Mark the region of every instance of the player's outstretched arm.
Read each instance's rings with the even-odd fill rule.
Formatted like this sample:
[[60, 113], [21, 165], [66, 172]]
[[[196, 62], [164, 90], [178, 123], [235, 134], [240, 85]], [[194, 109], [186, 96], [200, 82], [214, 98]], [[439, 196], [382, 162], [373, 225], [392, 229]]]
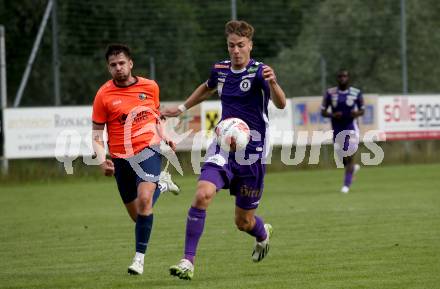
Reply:
[[205, 100], [211, 95], [214, 93], [215, 89], [211, 89], [205, 84], [207, 83], [203, 83], [197, 87], [184, 103], [178, 106], [171, 107], [167, 108], [165, 108], [161, 111], [161, 115], [168, 117], [174, 117], [178, 116], [183, 112], [200, 103]]
[[286, 104], [286, 97], [284, 92], [278, 83], [276, 79], [276, 76], [274, 71], [271, 67], [266, 65], [263, 69], [263, 76], [266, 81], [268, 81], [269, 86], [271, 94], [271, 97], [272, 101], [277, 108], [281, 109], [285, 108]]

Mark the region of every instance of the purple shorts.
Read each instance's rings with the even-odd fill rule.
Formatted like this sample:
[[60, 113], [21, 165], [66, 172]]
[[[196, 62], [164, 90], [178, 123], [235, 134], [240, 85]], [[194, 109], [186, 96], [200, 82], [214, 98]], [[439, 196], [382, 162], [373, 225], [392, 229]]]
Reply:
[[354, 129], [346, 129], [348, 130], [336, 131], [335, 129], [334, 133], [333, 138], [335, 146], [336, 149], [341, 152], [346, 152], [350, 155], [352, 155], [357, 151], [359, 143], [359, 131]]
[[202, 167], [199, 181], [201, 180], [208, 181], [216, 185], [217, 191], [221, 189], [229, 189], [231, 195], [235, 195], [237, 207], [247, 210], [256, 209], [258, 206], [263, 192], [264, 186], [265, 164], [261, 164], [261, 159], [256, 160], [254, 163], [244, 165], [237, 163], [234, 153], [229, 154], [216, 154], [208, 158], [207, 159]]

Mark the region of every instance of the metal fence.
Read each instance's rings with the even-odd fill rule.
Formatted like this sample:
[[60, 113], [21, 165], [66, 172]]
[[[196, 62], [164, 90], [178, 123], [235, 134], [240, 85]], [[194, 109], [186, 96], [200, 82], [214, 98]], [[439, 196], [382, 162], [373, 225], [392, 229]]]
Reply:
[[[335, 71], [342, 67], [349, 69], [354, 77], [354, 84], [371, 93], [434, 93], [440, 91], [440, 83], [437, 79], [440, 74], [440, 39], [438, 35], [440, 3], [433, 0], [412, 1], [358, 0], [336, 0], [330, 1], [308, 0], [275, 0], [271, 1], [255, 0], [175, 0], [165, 1], [155, 0], [107, 1], [66, 0], [56, 2], [56, 25], [48, 25], [34, 63], [21, 105], [28, 106], [52, 105], [57, 102], [53, 88], [57, 83], [53, 70], [59, 65], [59, 104], [90, 104], [98, 87], [109, 77], [103, 56], [106, 45], [111, 42], [125, 42], [134, 49], [135, 73], [156, 79], [161, 87], [162, 100], [184, 99], [201, 82], [207, 78], [210, 65], [217, 60], [228, 58], [223, 31], [225, 22], [235, 17], [248, 21], [256, 28], [253, 53], [254, 58], [273, 66], [276, 70], [280, 81], [289, 96], [319, 95], [325, 87], [333, 84]], [[21, 25], [18, 21], [6, 21], [6, 40], [7, 62], [14, 65], [8, 65], [8, 104], [13, 102], [46, 6], [47, 1], [37, 1], [37, 5], [24, 7], [18, 16], [23, 20], [31, 14], [34, 22], [29, 29], [16, 30], [13, 25]], [[13, 31], [22, 31], [21, 43], [12, 35]], [[56, 44], [53, 41], [52, 29], [58, 29]]]

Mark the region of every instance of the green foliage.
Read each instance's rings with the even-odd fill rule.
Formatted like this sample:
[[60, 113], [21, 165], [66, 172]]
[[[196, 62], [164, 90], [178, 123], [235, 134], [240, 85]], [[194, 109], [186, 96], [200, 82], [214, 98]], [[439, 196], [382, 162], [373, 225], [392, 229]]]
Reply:
[[[135, 74], [151, 77], [150, 61], [154, 59], [156, 80], [161, 85], [161, 100], [184, 99], [200, 83], [207, 79], [211, 63], [228, 57], [224, 36], [224, 25], [231, 17], [230, 1], [182, 0], [159, 1], [72, 0], [58, 1], [59, 38], [62, 102], [66, 104], [90, 104], [99, 86], [109, 78], [103, 55], [106, 45], [111, 42], [126, 42], [134, 50]], [[397, 93], [401, 91], [400, 2], [376, 0], [293, 1], [289, 0], [237, 0], [237, 18], [249, 21], [256, 29], [254, 40], [253, 57], [275, 67], [278, 77], [289, 96], [318, 95], [322, 93], [321, 76], [321, 59], [326, 61], [326, 86], [333, 85], [335, 71], [341, 67], [349, 68], [354, 77], [354, 84], [371, 93]], [[440, 84], [437, 79], [440, 72], [440, 40], [438, 32], [440, 3], [434, 0], [407, 1], [408, 72], [410, 93], [431, 93], [440, 91]], [[13, 1], [0, 0], [0, 15], [2, 24], [6, 26], [6, 37], [9, 104], [13, 101], [41, 21], [47, 2], [27, 0]], [[53, 104], [52, 77], [51, 21], [49, 21], [23, 100], [22, 105], [49, 105]]]
[[[321, 81], [320, 58], [325, 59], [328, 86], [335, 84], [335, 72], [341, 68], [346, 68], [351, 71], [355, 85], [370, 93], [399, 93], [402, 89], [401, 67], [400, 26], [400, 1], [368, 1], [356, 0], [352, 1], [336, 0], [322, 2], [317, 10], [313, 10], [304, 18], [306, 22], [295, 47], [285, 49], [273, 60], [289, 96], [306, 95], [318, 95], [322, 93]], [[434, 76], [439, 69], [439, 63], [440, 51], [434, 48], [440, 44], [437, 31], [439, 26], [438, 14], [433, 11], [439, 11], [439, 3], [435, 1], [424, 1], [420, 2], [407, 1], [407, 21], [409, 88], [410, 93], [423, 93], [436, 92], [440, 91], [440, 85]]]
[[440, 12], [440, 2], [435, 0], [425, 0], [421, 1], [407, 1], [407, 10], [410, 12], [407, 18], [408, 22], [407, 28], [408, 32], [408, 55], [409, 59], [408, 68], [409, 80], [410, 78], [409, 89], [412, 91], [418, 91], [428, 93], [438, 93], [440, 89], [440, 83], [437, 76], [440, 75], [440, 51], [438, 48], [440, 45], [440, 34], [438, 33], [440, 25], [439, 10]]
[[[38, 0], [34, 1], [28, 0], [12, 1], [2, 0], [0, 2], [4, 9], [0, 9], [0, 24], [5, 26], [6, 61], [7, 69], [8, 91], [9, 101], [12, 102], [18, 89], [21, 79], [31, 52], [32, 46], [37, 34], [39, 26], [43, 16], [47, 1], [43, 0]], [[47, 102], [52, 95], [52, 84], [50, 39], [44, 36], [37, 56], [34, 68], [30, 76], [27, 94], [28, 101], [38, 104], [38, 102]], [[45, 36], [50, 35], [50, 31], [45, 31]]]

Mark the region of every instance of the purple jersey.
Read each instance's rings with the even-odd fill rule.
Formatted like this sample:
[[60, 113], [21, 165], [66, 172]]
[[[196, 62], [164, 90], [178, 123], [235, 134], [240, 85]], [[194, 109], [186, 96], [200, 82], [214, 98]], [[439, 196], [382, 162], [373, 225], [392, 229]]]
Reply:
[[339, 119], [331, 118], [332, 127], [335, 134], [336, 134], [344, 130], [354, 130], [358, 131], [358, 126], [356, 120], [351, 116], [351, 112], [355, 110], [359, 110], [364, 109], [364, 103], [362, 93], [358, 88], [350, 87], [344, 91], [339, 90], [337, 87], [332, 87], [327, 90], [323, 98], [322, 109], [327, 110], [330, 105], [331, 107], [331, 112], [342, 112], [342, 117]]
[[[251, 59], [248, 65], [244, 68], [240, 70], [233, 70], [229, 60], [216, 63], [212, 68], [210, 76], [206, 83], [208, 87], [212, 89], [217, 87], [217, 91], [221, 99], [222, 109], [222, 120], [227, 118], [234, 117], [244, 120], [248, 125], [251, 131], [251, 139], [245, 151], [252, 152], [262, 152], [268, 124], [268, 104], [270, 96], [270, 90], [268, 84], [264, 79], [262, 73], [264, 64]], [[261, 138], [256, 138], [252, 132], [258, 132]]]

